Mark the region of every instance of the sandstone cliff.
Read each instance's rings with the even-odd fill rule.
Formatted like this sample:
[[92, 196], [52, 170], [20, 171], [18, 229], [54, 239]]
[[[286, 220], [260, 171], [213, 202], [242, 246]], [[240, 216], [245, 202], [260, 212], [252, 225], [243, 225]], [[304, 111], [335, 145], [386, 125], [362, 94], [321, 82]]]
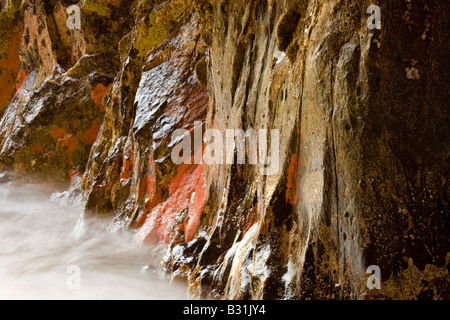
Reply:
[[[60, 181], [73, 181], [72, 190], [86, 197], [85, 215], [113, 215], [120, 226], [136, 230], [139, 242], [168, 244], [163, 264], [172, 277], [186, 279], [193, 297], [239, 299], [426, 299], [449, 298], [449, 279], [450, 114], [450, 3], [436, 0], [376, 0], [381, 12], [380, 28], [367, 27], [369, 1], [343, 0], [154, 1], [134, 0], [64, 1], [4, 0], [1, 7], [0, 76], [0, 168]], [[212, 129], [279, 130], [279, 171], [269, 176], [256, 164], [175, 164], [170, 156], [174, 145], [172, 134], [181, 128], [191, 133]], [[381, 269], [382, 290], [368, 290], [366, 269], [373, 264]], [[68, 7], [75, 4], [80, 11], [80, 28], [70, 28]]]

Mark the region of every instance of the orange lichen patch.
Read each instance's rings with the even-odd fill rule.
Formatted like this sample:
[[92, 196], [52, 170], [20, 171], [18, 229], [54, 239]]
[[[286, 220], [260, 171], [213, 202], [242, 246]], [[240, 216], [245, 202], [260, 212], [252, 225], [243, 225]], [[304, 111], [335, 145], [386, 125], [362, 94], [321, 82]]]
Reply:
[[145, 173], [145, 178], [140, 179], [140, 183], [138, 193], [138, 199], [144, 199], [144, 208], [137, 218], [136, 223], [138, 227], [142, 226], [145, 222], [148, 213], [152, 211], [156, 206], [164, 201], [163, 196], [163, 192], [162, 187], [158, 188], [157, 187], [155, 171], [155, 166], [154, 161], [152, 156], [149, 161], [149, 172]]
[[195, 165], [190, 165], [182, 164], [178, 166], [176, 176], [172, 179], [169, 187], [169, 191], [171, 195], [175, 194], [178, 190], [182, 188], [185, 184], [189, 182], [188, 180], [192, 174], [197, 168]]
[[67, 147], [67, 153], [68, 151], [71, 155], [75, 150], [77, 150], [79, 143], [78, 139], [71, 134], [69, 134], [64, 137], [59, 139], [58, 138], [57, 144], [62, 147]]
[[130, 171], [133, 165], [133, 163], [132, 161], [128, 159], [124, 159], [124, 160], [121, 173], [120, 174], [120, 181], [121, 183], [128, 180], [130, 177]]
[[0, 91], [0, 114], [6, 105], [7, 106], [13, 97], [15, 93], [18, 86], [16, 82], [18, 78], [19, 70], [19, 53], [21, 40], [21, 36], [23, 32], [23, 24], [19, 22], [19, 30], [11, 39], [8, 49], [0, 61], [0, 84], [1, 82]]
[[297, 154], [294, 154], [291, 159], [290, 162], [287, 173], [287, 185], [286, 200], [293, 205], [297, 202], [298, 194], [297, 186], [297, 182], [299, 166], [299, 162]]
[[138, 216], [136, 223], [139, 227], [143, 225], [147, 219], [147, 215], [157, 204], [161, 202], [158, 196], [160, 193], [156, 189], [156, 179], [155, 175], [146, 174], [146, 178], [142, 179], [139, 191], [139, 198], [141, 199], [145, 197], [145, 208], [143, 212]]
[[19, 94], [24, 84], [27, 77], [28, 77], [29, 73], [24, 70], [20, 70], [17, 77], [16, 86], [16, 94], [15, 92], [14, 98]]
[[[178, 189], [176, 193], [181, 189], [181, 197], [186, 196], [190, 196], [189, 200], [187, 216], [185, 220], [184, 230], [185, 234], [185, 241], [187, 242], [192, 241], [194, 237], [200, 222], [201, 217], [205, 202], [205, 192], [203, 184], [204, 166], [199, 164], [192, 174], [186, 175], [181, 176], [179, 180], [173, 183], [179, 183], [183, 180], [183, 184], [180, 189]], [[171, 186], [172, 189], [172, 183]]]
[[130, 172], [132, 168], [133, 165], [133, 161], [130, 159], [124, 159], [124, 160], [121, 173], [120, 174], [120, 181], [121, 183], [128, 180], [130, 177]]
[[99, 83], [94, 89], [91, 94], [91, 98], [92, 98], [95, 104], [101, 111], [101, 112], [105, 112], [106, 110], [102, 102], [104, 97], [109, 90], [112, 84], [111, 84], [107, 87], [106, 88], [103, 84]]
[[50, 131], [50, 136], [51, 134], [52, 138], [56, 139], [61, 138], [67, 135], [67, 131], [61, 128], [53, 130]]
[[[171, 196], [164, 202], [158, 205], [148, 214], [144, 224], [140, 229], [138, 233], [138, 239], [143, 242], [160, 242], [169, 243], [170, 241], [179, 242], [183, 241], [188, 242], [193, 239], [198, 227], [205, 202], [205, 195], [203, 183], [204, 165], [185, 165], [183, 164], [178, 167], [176, 176], [172, 179], [169, 189]], [[184, 238], [173, 238], [178, 236], [184, 230]]]
[[155, 171], [155, 167], [154, 162], [152, 157], [149, 162], [150, 168], [150, 173], [147, 173], [146, 178], [141, 180], [141, 184], [139, 192], [139, 198], [144, 198], [145, 204], [144, 212], [141, 213], [137, 220], [137, 225], [140, 226], [144, 224], [146, 220], [148, 213], [152, 211], [155, 207], [164, 201], [164, 197], [165, 189], [163, 185], [158, 187], [156, 179]]
[[100, 124], [94, 121], [90, 129], [87, 130], [84, 135], [84, 139], [87, 145], [93, 145], [97, 139], [99, 131], [100, 131]]

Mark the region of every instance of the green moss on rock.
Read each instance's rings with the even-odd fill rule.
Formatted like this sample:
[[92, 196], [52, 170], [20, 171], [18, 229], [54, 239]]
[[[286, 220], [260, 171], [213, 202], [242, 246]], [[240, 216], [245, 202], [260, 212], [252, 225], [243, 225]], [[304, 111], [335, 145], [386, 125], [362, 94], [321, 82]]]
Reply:
[[133, 46], [139, 51], [139, 56], [145, 56], [160, 43], [171, 34], [170, 33], [178, 23], [177, 23], [185, 13], [190, 11], [191, 6], [191, 2], [183, 0], [174, 0], [165, 4], [160, 8], [155, 10], [142, 20], [137, 29], [137, 36]]
[[213, 30], [212, 26], [213, 14], [212, 16], [213, 8], [211, 0], [193, 0], [193, 5], [199, 17], [200, 22], [202, 26], [202, 36], [205, 42], [209, 45], [211, 45], [211, 35]]
[[89, 12], [94, 12], [101, 16], [105, 16], [109, 15], [111, 11], [109, 7], [101, 2], [89, 0], [85, 0], [82, 9]]
[[0, 59], [4, 55], [7, 50], [9, 45], [10, 39], [18, 30], [19, 11], [21, 6], [21, 0], [14, 0], [7, 3], [9, 4], [1, 11], [0, 16]]

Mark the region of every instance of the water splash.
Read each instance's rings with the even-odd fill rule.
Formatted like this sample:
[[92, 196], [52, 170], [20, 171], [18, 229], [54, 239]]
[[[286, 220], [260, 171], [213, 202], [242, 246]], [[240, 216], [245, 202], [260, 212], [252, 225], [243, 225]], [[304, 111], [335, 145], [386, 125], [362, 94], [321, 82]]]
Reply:
[[[112, 231], [108, 220], [90, 220], [87, 227], [79, 218], [83, 206], [62, 206], [60, 202], [51, 200], [51, 186], [24, 184], [10, 183], [0, 183], [0, 259], [0, 299], [187, 299], [187, 288], [177, 283], [169, 285], [169, 281], [156, 271], [162, 254], [159, 248], [137, 245], [132, 240], [132, 235], [124, 231]], [[68, 281], [72, 274], [68, 273], [74, 266], [79, 268], [80, 287], [75, 289], [68, 286]]]

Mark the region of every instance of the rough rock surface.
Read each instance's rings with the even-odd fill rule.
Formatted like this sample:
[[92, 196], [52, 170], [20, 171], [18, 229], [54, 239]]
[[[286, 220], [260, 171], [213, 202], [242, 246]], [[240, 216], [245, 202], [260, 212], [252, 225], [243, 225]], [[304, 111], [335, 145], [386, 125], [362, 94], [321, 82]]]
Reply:
[[[436, 0], [376, 1], [381, 10], [381, 29], [367, 28], [369, 0], [278, 0], [220, 1], [210, 0], [128, 1], [124, 0], [80, 1], [81, 29], [67, 29], [67, 7], [76, 1], [4, 0], [1, 7], [0, 60], [0, 162], [2, 167], [64, 181], [73, 178], [73, 189], [86, 196], [85, 215], [113, 215], [120, 227], [136, 229], [137, 241], [169, 245], [163, 264], [174, 277], [188, 280], [193, 297], [239, 299], [449, 299], [450, 125], [450, 3]], [[279, 129], [279, 171], [274, 175], [264, 175], [259, 165], [176, 164], [171, 160], [172, 134], [180, 128], [194, 134], [200, 123], [204, 129]], [[368, 290], [366, 269], [372, 264], [381, 267], [382, 290]]]

